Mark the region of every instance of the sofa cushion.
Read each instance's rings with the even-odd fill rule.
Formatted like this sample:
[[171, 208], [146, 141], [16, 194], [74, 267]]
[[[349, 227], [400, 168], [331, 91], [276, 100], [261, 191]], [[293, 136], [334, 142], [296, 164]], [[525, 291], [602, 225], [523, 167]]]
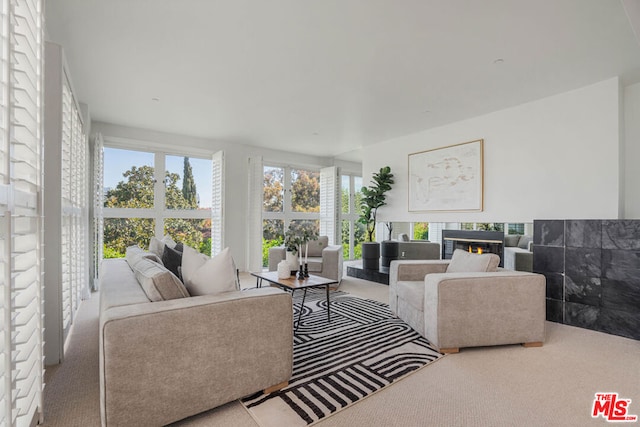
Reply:
[[453, 255], [450, 263], [447, 269], [447, 273], [458, 272], [495, 272], [500, 262], [500, 256], [493, 254], [474, 254], [460, 249], [456, 249]]
[[530, 236], [525, 235], [521, 236], [518, 243], [518, 247], [522, 249], [529, 250], [529, 245], [532, 240], [532, 237]]
[[179, 278], [181, 278], [181, 272], [179, 271], [182, 263], [182, 251], [178, 250], [178, 248], [182, 249], [182, 246], [178, 246], [177, 244], [175, 248], [171, 248], [165, 244], [162, 260], [163, 265]]
[[[312, 240], [308, 242], [308, 257], [322, 257], [322, 252], [328, 245], [328, 236], [319, 236], [316, 240]], [[304, 249], [303, 252], [304, 254]]]
[[136, 245], [134, 245], [126, 248], [125, 254], [125, 258], [128, 264], [131, 266], [136, 263], [138, 259], [143, 258], [149, 259], [162, 265], [162, 261], [155, 253], [146, 251]]
[[100, 280], [100, 311], [103, 312], [113, 307], [135, 304], [150, 303], [149, 299], [136, 279], [132, 270], [124, 258], [115, 258], [113, 259], [105, 259], [101, 261], [99, 274]]
[[140, 258], [132, 267], [136, 279], [146, 294], [150, 301], [155, 302], [180, 298], [189, 297], [189, 293], [181, 281], [169, 270], [160, 264], [145, 258]]
[[322, 272], [323, 268], [323, 261], [322, 257], [314, 257], [308, 256], [307, 261], [308, 271], [314, 273]]
[[189, 246], [185, 246], [182, 259], [182, 266], [181, 270], [185, 285], [190, 294], [195, 296], [219, 293], [233, 291], [237, 289], [237, 280], [235, 264], [228, 248], [226, 248], [215, 257], [211, 258], [198, 252]]

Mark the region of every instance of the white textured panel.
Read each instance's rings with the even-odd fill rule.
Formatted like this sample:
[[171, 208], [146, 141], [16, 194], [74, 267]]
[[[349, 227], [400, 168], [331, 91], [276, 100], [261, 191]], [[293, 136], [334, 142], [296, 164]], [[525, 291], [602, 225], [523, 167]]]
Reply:
[[263, 162], [261, 157], [251, 157], [249, 160], [249, 182], [248, 201], [247, 236], [248, 240], [247, 247], [247, 267], [248, 271], [260, 271], [262, 268], [262, 218], [263, 193]]

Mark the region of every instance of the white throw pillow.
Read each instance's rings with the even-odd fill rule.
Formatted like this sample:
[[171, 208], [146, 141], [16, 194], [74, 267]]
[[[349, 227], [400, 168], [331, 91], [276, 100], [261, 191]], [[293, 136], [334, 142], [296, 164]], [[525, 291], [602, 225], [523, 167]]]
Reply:
[[182, 276], [184, 281], [184, 285], [192, 296], [212, 294], [236, 290], [236, 275], [235, 264], [228, 248], [226, 248], [215, 257], [211, 258], [198, 252], [194, 249], [185, 245], [182, 260]]
[[494, 254], [478, 254], [470, 253], [464, 250], [456, 249], [453, 255], [450, 263], [447, 269], [447, 273], [460, 272], [495, 272], [499, 264], [500, 260], [499, 256]]

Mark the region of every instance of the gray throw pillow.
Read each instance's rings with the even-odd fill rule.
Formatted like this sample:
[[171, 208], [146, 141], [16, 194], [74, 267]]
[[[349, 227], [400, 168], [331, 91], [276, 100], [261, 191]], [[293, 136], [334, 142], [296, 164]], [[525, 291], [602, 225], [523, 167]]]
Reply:
[[515, 247], [517, 246], [521, 236], [516, 234], [517, 235], [506, 235], [504, 241], [505, 247]]
[[161, 301], [189, 297], [189, 293], [181, 281], [170, 271], [162, 265], [145, 258], [141, 258], [135, 264], [132, 269], [138, 282], [151, 302]]
[[475, 254], [462, 250], [456, 249], [447, 268], [447, 273], [462, 272], [495, 272], [499, 264], [500, 260], [499, 256], [494, 254]]
[[132, 267], [140, 258], [145, 258], [158, 263], [162, 265], [162, 261], [155, 253], [146, 251], [136, 245], [126, 247], [125, 258], [128, 264]]
[[529, 244], [532, 240], [532, 238], [531, 236], [523, 235], [522, 237], [521, 235], [519, 242], [518, 241], [518, 246], [519, 248], [529, 250]]
[[169, 248], [173, 248], [176, 246], [176, 242], [168, 235], [166, 235], [161, 239], [157, 239], [156, 237], [152, 237], [149, 244], [149, 251], [155, 253], [161, 259], [164, 252], [165, 245], [171, 247]]

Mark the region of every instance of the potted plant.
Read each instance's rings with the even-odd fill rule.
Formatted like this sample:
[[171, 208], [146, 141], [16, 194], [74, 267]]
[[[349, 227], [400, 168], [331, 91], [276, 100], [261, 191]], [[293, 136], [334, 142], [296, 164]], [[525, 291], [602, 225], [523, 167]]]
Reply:
[[308, 242], [318, 238], [318, 233], [314, 224], [310, 222], [291, 222], [285, 236], [284, 244], [287, 250], [287, 261], [292, 268], [292, 273], [298, 269], [302, 270], [303, 264], [306, 264], [306, 259], [303, 260], [303, 254], [305, 258], [308, 251]]
[[370, 186], [361, 188], [362, 196], [360, 204], [361, 211], [358, 221], [365, 225], [367, 234], [367, 241], [362, 244], [363, 269], [378, 269], [379, 264], [380, 248], [379, 243], [374, 241], [377, 217], [377, 212], [380, 207], [386, 205], [386, 198], [385, 193], [390, 190], [394, 180], [389, 166], [384, 166], [378, 172], [373, 174], [373, 180]]

